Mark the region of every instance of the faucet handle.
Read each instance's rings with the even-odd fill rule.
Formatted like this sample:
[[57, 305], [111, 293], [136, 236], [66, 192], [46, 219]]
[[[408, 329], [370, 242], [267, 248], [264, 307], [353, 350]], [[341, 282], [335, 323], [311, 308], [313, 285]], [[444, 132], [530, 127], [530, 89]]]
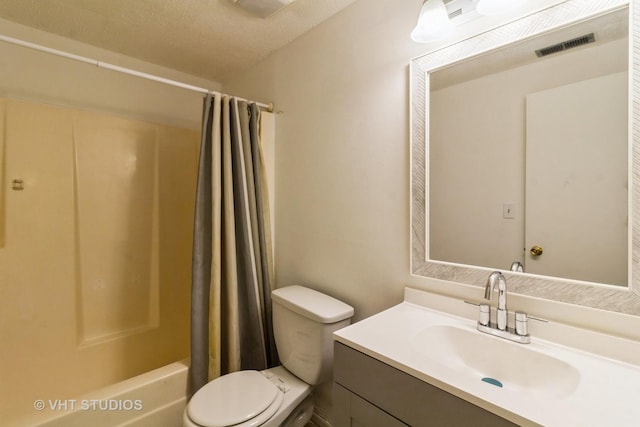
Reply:
[[483, 325], [484, 326], [488, 326], [490, 322], [490, 308], [489, 304], [479, 304], [479, 324]]
[[528, 335], [528, 317], [525, 312], [515, 311], [515, 330], [516, 334], [520, 336], [524, 336]]

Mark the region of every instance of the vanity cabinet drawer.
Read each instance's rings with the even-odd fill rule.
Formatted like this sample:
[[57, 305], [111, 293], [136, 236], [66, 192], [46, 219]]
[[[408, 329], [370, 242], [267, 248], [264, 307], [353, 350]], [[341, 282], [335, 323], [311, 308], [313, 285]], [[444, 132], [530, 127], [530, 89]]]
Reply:
[[[440, 426], [455, 427], [490, 427], [517, 426], [511, 422], [399, 370], [340, 343], [336, 342], [334, 346], [334, 415], [335, 427], [360, 426], [367, 427], [405, 425], [420, 427]], [[376, 422], [379, 416], [382, 424]]]

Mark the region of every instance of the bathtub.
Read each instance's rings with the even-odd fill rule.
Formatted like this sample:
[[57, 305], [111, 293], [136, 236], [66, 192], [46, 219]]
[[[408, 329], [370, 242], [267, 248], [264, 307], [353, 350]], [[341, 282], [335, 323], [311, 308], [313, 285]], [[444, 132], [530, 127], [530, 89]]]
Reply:
[[17, 421], [10, 426], [21, 427], [29, 426], [40, 427], [176, 427], [182, 426], [182, 416], [187, 397], [188, 360], [183, 360], [86, 394], [73, 399], [62, 401], [34, 401], [34, 413]]

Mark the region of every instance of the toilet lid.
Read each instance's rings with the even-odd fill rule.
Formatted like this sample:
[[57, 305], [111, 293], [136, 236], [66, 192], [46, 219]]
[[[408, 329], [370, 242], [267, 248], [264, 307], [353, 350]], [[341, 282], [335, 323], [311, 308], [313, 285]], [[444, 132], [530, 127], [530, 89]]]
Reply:
[[210, 427], [219, 427], [230, 426], [244, 422], [259, 415], [273, 403], [280, 393], [276, 386], [257, 371], [239, 371], [219, 377], [198, 390], [189, 402], [187, 411], [190, 419], [201, 426]]

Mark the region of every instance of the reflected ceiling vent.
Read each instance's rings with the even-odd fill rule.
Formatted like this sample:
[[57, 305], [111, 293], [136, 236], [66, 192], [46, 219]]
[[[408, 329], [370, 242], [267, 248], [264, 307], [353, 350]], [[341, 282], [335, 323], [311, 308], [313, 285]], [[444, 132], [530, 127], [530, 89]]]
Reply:
[[267, 18], [283, 8], [294, 2], [296, 0], [230, 0], [234, 3], [252, 14], [262, 18]]
[[586, 35], [562, 42], [543, 48], [536, 50], [535, 52], [538, 57], [542, 57], [587, 44], [595, 42], [594, 32]]

